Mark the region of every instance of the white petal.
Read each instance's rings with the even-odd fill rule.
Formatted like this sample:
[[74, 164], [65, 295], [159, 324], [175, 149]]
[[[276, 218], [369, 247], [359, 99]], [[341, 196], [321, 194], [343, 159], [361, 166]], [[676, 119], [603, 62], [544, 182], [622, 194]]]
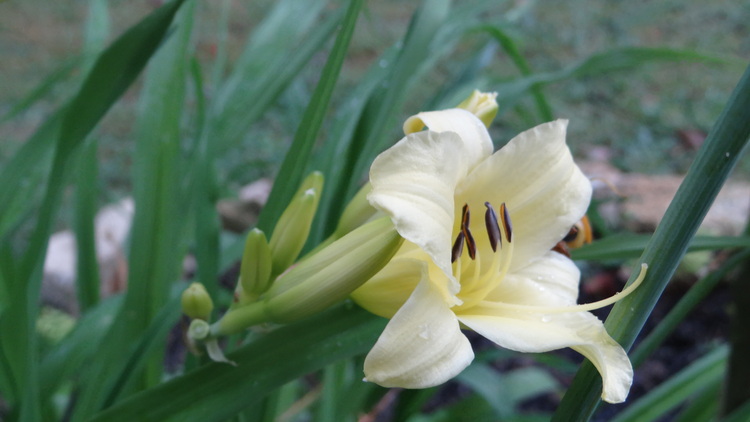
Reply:
[[383, 269], [351, 294], [351, 298], [359, 305], [374, 314], [390, 319], [403, 306], [415, 289], [419, 282], [427, 272], [427, 262], [410, 258], [394, 258]]
[[459, 314], [459, 321], [502, 347], [521, 352], [544, 352], [561, 348], [570, 347], [587, 357], [596, 367], [603, 379], [602, 399], [611, 403], [618, 403], [625, 400], [632, 383], [633, 371], [628, 357], [622, 347], [609, 336], [600, 320], [588, 312], [538, 314], [476, 307], [469, 310], [471, 315]]
[[[408, 135], [392, 147], [381, 154], [374, 160], [370, 172], [372, 190], [368, 197], [371, 204], [376, 208], [390, 215], [397, 230], [405, 239], [416, 244], [428, 253], [438, 267], [451, 277], [450, 254], [454, 216], [454, 194], [456, 185], [468, 172], [470, 163], [465, 144], [459, 136], [452, 132], [439, 133], [430, 131], [426, 131]], [[457, 285], [452, 290], [457, 291]]]
[[468, 339], [461, 333], [457, 318], [445, 302], [442, 295], [426, 278], [419, 284], [405, 304], [392, 318], [376, 343], [365, 359], [364, 368], [366, 380], [385, 387], [426, 388], [444, 383], [455, 376], [468, 366], [473, 359], [473, 353]]
[[[566, 120], [557, 120], [521, 133], [489, 158], [477, 166], [458, 187], [456, 202], [468, 202], [472, 208], [481, 209], [484, 202], [489, 201], [497, 208], [504, 201], [509, 211], [513, 227], [514, 251], [511, 272], [525, 266], [535, 257], [549, 250], [568, 233], [569, 229], [586, 213], [591, 197], [591, 184], [575, 164], [565, 141]], [[475, 235], [484, 229], [482, 219], [475, 218], [472, 223]]]
[[407, 119], [404, 124], [404, 133], [408, 134], [420, 131], [426, 126], [429, 131], [440, 132], [453, 132], [459, 135], [464, 142], [471, 168], [492, 154], [494, 147], [490, 136], [484, 123], [472, 113], [466, 110], [454, 108], [445, 110], [425, 112], [420, 113]]
[[485, 300], [536, 306], [570, 306], [576, 304], [579, 292], [580, 271], [573, 261], [565, 256], [553, 251], [549, 251], [542, 256], [534, 259], [529, 265], [518, 271], [507, 274], [497, 288], [488, 294]]

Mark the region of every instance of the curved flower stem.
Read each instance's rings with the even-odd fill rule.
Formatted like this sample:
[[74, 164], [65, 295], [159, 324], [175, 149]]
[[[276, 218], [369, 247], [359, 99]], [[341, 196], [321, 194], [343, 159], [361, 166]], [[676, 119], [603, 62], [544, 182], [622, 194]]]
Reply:
[[[658, 227], [639, 260], [650, 264], [649, 272], [642, 286], [634, 293], [615, 305], [605, 324], [607, 332], [627, 350], [631, 346], [687, 249], [689, 243], [723, 184], [736, 163], [750, 135], [750, 66], [742, 77], [717, 122], [712, 129]], [[564, 397], [552, 421], [588, 421], [600, 401], [601, 381], [593, 365], [586, 361], [579, 370], [570, 388]]]

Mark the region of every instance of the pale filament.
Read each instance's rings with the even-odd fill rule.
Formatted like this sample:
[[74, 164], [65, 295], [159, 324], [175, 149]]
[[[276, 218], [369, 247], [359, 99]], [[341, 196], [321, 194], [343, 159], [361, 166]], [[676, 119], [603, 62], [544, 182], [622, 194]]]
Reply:
[[[498, 251], [492, 251], [490, 268], [486, 271], [482, 271], [481, 260], [481, 253], [477, 253], [473, 261], [473, 270], [471, 275], [467, 274], [462, 279], [460, 297], [464, 302], [459, 308], [467, 309], [483, 301], [485, 297], [501, 283], [510, 266], [513, 249], [511, 227], [504, 203], [501, 207], [501, 224], [497, 224], [496, 217], [494, 225], [500, 238], [505, 237], [506, 243], [497, 242]], [[486, 218], [488, 226], [488, 233], [492, 244], [492, 227], [488, 225], [493, 219]], [[486, 203], [489, 213], [495, 214], [490, 204]], [[458, 280], [461, 272], [454, 272]], [[461, 266], [456, 266], [454, 270], [461, 271]], [[456, 261], [462, 261], [459, 257]], [[496, 252], [500, 256], [495, 256]]]
[[548, 314], [555, 313], [564, 313], [589, 311], [601, 308], [612, 304], [630, 295], [635, 289], [639, 287], [645, 278], [648, 267], [647, 263], [642, 263], [640, 273], [634, 282], [623, 290], [608, 298], [594, 302], [585, 304], [557, 307], [525, 305], [500, 302], [490, 301], [481, 302], [483, 307], [489, 307], [497, 309], [505, 309], [510, 310]]

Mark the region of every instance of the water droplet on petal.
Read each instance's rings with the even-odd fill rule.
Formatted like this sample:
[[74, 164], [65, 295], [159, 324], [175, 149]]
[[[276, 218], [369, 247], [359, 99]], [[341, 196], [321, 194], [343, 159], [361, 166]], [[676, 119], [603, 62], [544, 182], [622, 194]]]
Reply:
[[419, 327], [419, 337], [426, 340], [430, 338], [430, 329], [429, 325], [425, 324], [421, 324]]
[[551, 321], [551, 320], [550, 316], [546, 315], [543, 315], [541, 319], [541, 320], [543, 323], [547, 323]]

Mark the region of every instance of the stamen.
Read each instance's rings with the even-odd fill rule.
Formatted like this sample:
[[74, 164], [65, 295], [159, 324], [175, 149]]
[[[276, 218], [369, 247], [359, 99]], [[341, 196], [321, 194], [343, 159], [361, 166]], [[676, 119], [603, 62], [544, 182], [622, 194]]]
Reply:
[[512, 226], [509, 214], [505, 203], [502, 203], [500, 207], [501, 220], [503, 225], [506, 236], [506, 240], [510, 243], [512, 239]]
[[499, 226], [498, 222], [497, 215], [489, 202], [484, 203], [487, 208], [485, 215], [485, 221], [487, 232], [490, 242], [490, 244], [494, 252], [496, 252], [498, 244], [502, 244], [502, 240]]
[[464, 242], [464, 233], [460, 231], [453, 245], [452, 249], [451, 258], [451, 262], [454, 262], [462, 255]]
[[469, 209], [468, 204], [464, 204], [462, 211], [462, 215], [461, 230], [464, 235], [469, 255], [472, 260], [474, 260], [476, 256], [476, 244], [472, 234], [469, 227], [470, 221], [470, 213]]
[[645, 278], [649, 264], [642, 263], [640, 273], [634, 282], [622, 291], [608, 298], [598, 301], [590, 303], [570, 306], [554, 307], [539, 306], [515, 304], [511, 303], [485, 301], [480, 305], [489, 307], [529, 312], [534, 312], [547, 314], [556, 313], [583, 312], [598, 309], [612, 304], [630, 295], [635, 289], [639, 287]]

